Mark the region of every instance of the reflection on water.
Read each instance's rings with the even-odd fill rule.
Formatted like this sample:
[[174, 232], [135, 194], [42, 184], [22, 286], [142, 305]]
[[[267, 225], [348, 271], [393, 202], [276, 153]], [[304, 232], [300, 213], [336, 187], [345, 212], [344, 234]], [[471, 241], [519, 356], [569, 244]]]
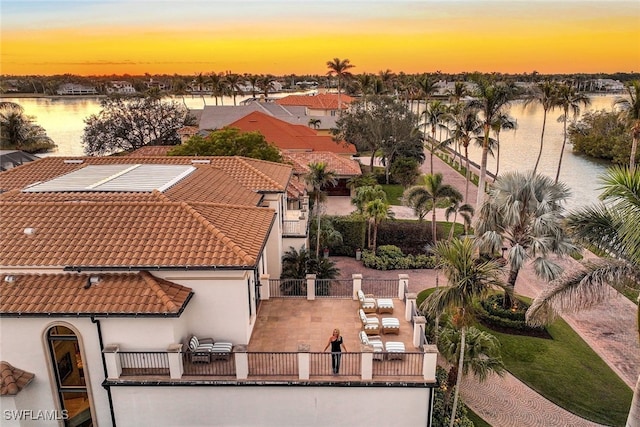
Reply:
[[[45, 128], [48, 134], [58, 144], [58, 151], [52, 155], [83, 155], [83, 148], [81, 143], [85, 118], [100, 111], [100, 98], [5, 98], [5, 100], [15, 102], [23, 106], [27, 114], [35, 117], [37, 123]], [[538, 154], [543, 113], [542, 108], [535, 106], [524, 107], [523, 102], [517, 101], [512, 104], [510, 114], [517, 119], [518, 127], [516, 131], [501, 131], [500, 172], [513, 171], [526, 171], [533, 168]], [[599, 193], [600, 184], [598, 178], [607, 169], [604, 164], [590, 160], [572, 153], [571, 144], [566, 145], [560, 177], [572, 190], [572, 197], [567, 206], [571, 208], [595, 202]], [[560, 150], [562, 146], [563, 132], [562, 123], [555, 121], [561, 114], [560, 110], [548, 112], [543, 151], [538, 171], [555, 179]], [[597, 95], [591, 97], [592, 105], [582, 108], [582, 112], [593, 110], [611, 110], [615, 95]], [[190, 108], [200, 109], [205, 105], [216, 105], [215, 99], [209, 96], [201, 97], [186, 96], [175, 99], [180, 103], [184, 102]], [[476, 162], [480, 162], [481, 152], [478, 148], [470, 147], [470, 158]], [[488, 168], [492, 172], [496, 170], [496, 159], [489, 157]], [[233, 99], [225, 96], [224, 105], [233, 105]], [[238, 103], [247, 98], [238, 96], [236, 102]]]

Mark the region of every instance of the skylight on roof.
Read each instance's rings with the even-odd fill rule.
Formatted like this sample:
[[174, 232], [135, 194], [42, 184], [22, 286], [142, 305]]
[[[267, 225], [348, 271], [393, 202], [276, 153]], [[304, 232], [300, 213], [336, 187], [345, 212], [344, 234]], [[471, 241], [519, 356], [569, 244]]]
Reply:
[[171, 187], [194, 171], [196, 167], [189, 165], [130, 164], [121, 164], [119, 165], [89, 165], [83, 168], [45, 182], [37, 184], [23, 190], [23, 192], [151, 192], [154, 190], [164, 191]]

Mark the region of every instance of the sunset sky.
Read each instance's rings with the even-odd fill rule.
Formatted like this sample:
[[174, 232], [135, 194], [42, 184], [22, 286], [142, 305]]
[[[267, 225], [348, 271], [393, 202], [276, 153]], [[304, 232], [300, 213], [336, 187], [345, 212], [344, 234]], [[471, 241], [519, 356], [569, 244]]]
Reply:
[[90, 0], [56, 1], [0, 0], [1, 27], [0, 34], [1, 74], [12, 75], [34, 74], [43, 75], [70, 73], [82, 75], [131, 74], [191, 74], [230, 71], [237, 73], [306, 74], [325, 74], [327, 61], [335, 57], [348, 58], [356, 67], [354, 73], [373, 72], [389, 69], [395, 72], [455, 72], [471, 71], [519, 73], [536, 71], [544, 73], [640, 72], [640, 1], [590, 0], [493, 0], [446, 0], [434, 1], [368, 0], [358, 1], [336, 0], [171, 0]]

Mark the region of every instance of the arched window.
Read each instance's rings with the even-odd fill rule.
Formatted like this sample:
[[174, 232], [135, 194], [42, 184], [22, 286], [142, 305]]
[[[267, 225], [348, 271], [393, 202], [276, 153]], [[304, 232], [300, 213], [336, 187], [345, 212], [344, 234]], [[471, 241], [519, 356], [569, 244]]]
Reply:
[[92, 419], [89, 391], [85, 379], [85, 365], [82, 358], [82, 354], [78, 338], [74, 331], [65, 326], [57, 325], [50, 328], [46, 334], [56, 387], [61, 408], [66, 415], [65, 425], [71, 427], [89, 427], [95, 424]]

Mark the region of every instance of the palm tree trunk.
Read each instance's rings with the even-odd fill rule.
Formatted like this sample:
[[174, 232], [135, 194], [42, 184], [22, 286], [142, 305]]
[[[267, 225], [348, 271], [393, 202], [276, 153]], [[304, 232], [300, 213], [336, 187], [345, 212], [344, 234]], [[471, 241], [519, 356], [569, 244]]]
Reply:
[[437, 241], [436, 217], [436, 202], [435, 198], [433, 199], [432, 200], [432, 229], [432, 234], [433, 244], [435, 245]]
[[373, 230], [373, 251], [375, 255], [377, 243], [377, 231], [378, 225], [376, 221], [374, 219]]
[[469, 165], [468, 148], [466, 144], [465, 143], [464, 149], [465, 147], [465, 163], [466, 171], [465, 178], [466, 176], [465, 195], [465, 203], [468, 203], [469, 186], [470, 178], [470, 169]]
[[494, 183], [497, 178], [499, 173], [500, 157], [500, 145], [499, 134], [500, 134], [499, 131], [496, 135], [497, 146], [497, 150], [496, 169], [495, 176], [493, 181]]
[[545, 131], [546, 123], [547, 109], [544, 109], [543, 120], [541, 136], [540, 142], [540, 146], [538, 156], [533, 170], [533, 174], [535, 174], [540, 161], [543, 149], [543, 140]]
[[[449, 427], [453, 427], [455, 422], [458, 402], [459, 396], [459, 391], [461, 384], [462, 378], [465, 349], [466, 331], [466, 326], [463, 326], [461, 330], [461, 334], [460, 353], [459, 357], [458, 366], [457, 378], [454, 395], [454, 399], [453, 403], [452, 410]], [[464, 317], [464, 308], [461, 313]]]
[[632, 172], [635, 168], [635, 160], [637, 151], [638, 139], [636, 135], [636, 133], [635, 132], [632, 140], [632, 144], [630, 158], [630, 169]]
[[316, 211], [317, 229], [316, 250], [316, 258], [319, 259], [320, 243], [320, 233], [321, 229], [320, 224], [320, 198], [318, 193], [316, 196], [315, 207]]
[[476, 202], [476, 206], [482, 206], [486, 194], [485, 190], [486, 172], [488, 156], [489, 142], [489, 135], [490, 127], [488, 123], [485, 123], [484, 128], [484, 137], [481, 160], [480, 171], [478, 185], [478, 190]]
[[507, 286], [505, 290], [503, 301], [503, 308], [510, 308], [513, 304], [513, 296], [515, 285], [519, 272], [519, 270], [510, 269], [508, 280], [507, 282]]
[[561, 167], [562, 165], [563, 155], [566, 143], [567, 135], [567, 111], [565, 111], [564, 120], [563, 142], [560, 154], [558, 166], [556, 175], [555, 179], [555, 183], [558, 183]]
[[639, 375], [634, 392], [633, 398], [627, 420], [626, 427], [636, 427], [640, 426], [640, 377]]

